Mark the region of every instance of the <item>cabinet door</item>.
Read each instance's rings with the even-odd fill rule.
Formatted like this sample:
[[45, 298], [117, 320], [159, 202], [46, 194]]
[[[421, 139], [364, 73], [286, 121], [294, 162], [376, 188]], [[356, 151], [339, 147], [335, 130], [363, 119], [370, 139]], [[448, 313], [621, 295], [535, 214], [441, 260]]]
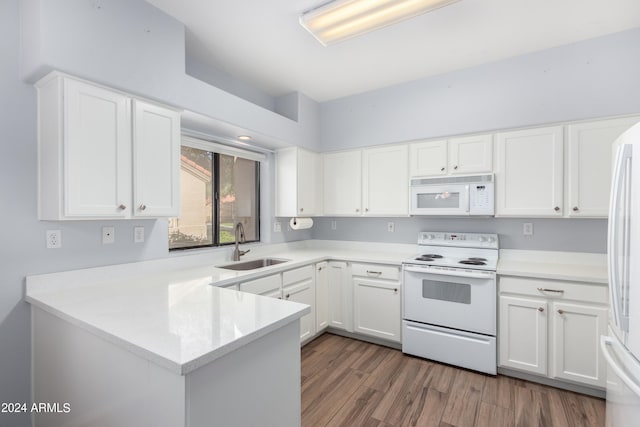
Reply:
[[316, 264], [316, 279], [316, 331], [318, 332], [328, 327], [329, 325], [329, 301], [328, 278], [328, 263], [326, 262]]
[[324, 207], [325, 215], [340, 215], [357, 216], [361, 215], [362, 154], [360, 150], [323, 154], [323, 161], [324, 191]]
[[497, 148], [496, 181], [496, 216], [549, 217], [561, 217], [563, 212], [563, 130], [561, 126], [500, 133], [496, 137]]
[[298, 149], [297, 166], [297, 216], [310, 216], [322, 214], [322, 193], [321, 188], [322, 174], [322, 170], [320, 166], [320, 155], [303, 149]]
[[347, 264], [343, 262], [329, 262], [328, 272], [329, 318], [329, 326], [349, 331], [353, 331], [353, 325], [352, 304], [353, 300], [351, 287], [347, 269]]
[[481, 135], [453, 138], [448, 141], [448, 173], [453, 174], [492, 173], [493, 159], [493, 137], [490, 135]]
[[89, 218], [93, 217], [124, 218], [131, 213], [131, 141], [129, 111], [129, 98], [117, 93], [66, 78], [64, 84], [64, 166], [64, 213], [67, 218]]
[[447, 175], [447, 140], [436, 140], [434, 141], [429, 141], [413, 143], [409, 145], [410, 155], [410, 176], [415, 177], [422, 176]]
[[143, 217], [170, 217], [179, 216], [180, 133], [180, 114], [175, 111], [134, 99], [133, 120], [133, 149], [134, 177], [133, 181], [134, 197], [133, 215]]
[[500, 296], [499, 335], [499, 365], [544, 375], [547, 375], [547, 303], [543, 300], [506, 296]]
[[300, 318], [300, 340], [302, 342], [310, 338], [314, 335], [316, 330], [315, 325], [316, 321], [315, 304], [315, 276], [313, 275], [304, 280], [283, 288], [283, 299], [309, 305], [311, 309], [310, 313], [307, 314]]
[[553, 368], [552, 377], [571, 380], [594, 386], [605, 387], [606, 373], [606, 364], [600, 349], [600, 335], [606, 335], [608, 309], [604, 307], [584, 304], [553, 303]]
[[640, 116], [568, 125], [567, 168], [567, 201], [568, 217], [607, 217], [610, 191], [612, 168], [612, 144], [627, 128], [640, 121]]
[[364, 215], [408, 215], [408, 208], [409, 179], [407, 173], [408, 149], [406, 145], [393, 145], [395, 146], [367, 149], [363, 150], [363, 201]]
[[401, 320], [401, 305], [400, 284], [396, 282], [376, 280], [356, 277], [353, 279], [354, 299], [354, 329], [358, 332], [396, 342], [400, 342]]

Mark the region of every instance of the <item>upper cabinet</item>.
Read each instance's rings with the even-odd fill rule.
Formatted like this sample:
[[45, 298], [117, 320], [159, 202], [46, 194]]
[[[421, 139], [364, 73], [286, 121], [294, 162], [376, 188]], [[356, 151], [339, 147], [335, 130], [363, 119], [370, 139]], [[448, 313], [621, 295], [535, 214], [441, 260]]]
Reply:
[[424, 176], [432, 176], [456, 174], [491, 173], [493, 165], [493, 140], [491, 134], [457, 137], [444, 140], [438, 140], [410, 143], [410, 173], [411, 177]]
[[496, 216], [549, 217], [561, 217], [563, 213], [563, 130], [562, 126], [549, 127], [498, 133], [496, 137], [496, 167], [495, 171], [496, 187]]
[[324, 215], [359, 216], [404, 216], [408, 214], [408, 188], [409, 180], [407, 172], [408, 150], [406, 145], [400, 144], [365, 149], [328, 153], [323, 154], [324, 178]]
[[180, 112], [133, 99], [124, 94], [53, 72], [37, 83], [38, 95], [39, 220], [120, 219], [138, 217], [177, 216], [179, 209], [179, 178]]
[[300, 148], [293, 147], [285, 149], [278, 150], [276, 154], [276, 166], [275, 205], [276, 216], [283, 217], [317, 216], [322, 214], [322, 183], [322, 159], [319, 154]]
[[628, 128], [640, 121], [640, 116], [629, 117], [572, 124], [567, 127], [566, 195], [567, 199], [568, 217], [606, 217], [608, 213], [612, 168], [612, 143]]
[[377, 148], [363, 149], [363, 174], [362, 179], [363, 187], [362, 194], [363, 214], [372, 216], [395, 215], [408, 215], [409, 178], [407, 173], [408, 151], [407, 145], [393, 145]]

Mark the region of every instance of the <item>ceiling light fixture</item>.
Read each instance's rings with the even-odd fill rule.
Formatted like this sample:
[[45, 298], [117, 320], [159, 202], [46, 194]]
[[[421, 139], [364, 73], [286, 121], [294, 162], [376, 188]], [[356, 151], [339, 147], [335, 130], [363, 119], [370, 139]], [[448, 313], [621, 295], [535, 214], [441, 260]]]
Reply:
[[336, 0], [304, 13], [299, 20], [301, 25], [308, 31], [322, 44], [326, 46], [375, 30], [388, 26], [450, 4], [460, 0]]
[[251, 141], [252, 139], [252, 137], [247, 135], [241, 135], [237, 136], [237, 138], [242, 141]]

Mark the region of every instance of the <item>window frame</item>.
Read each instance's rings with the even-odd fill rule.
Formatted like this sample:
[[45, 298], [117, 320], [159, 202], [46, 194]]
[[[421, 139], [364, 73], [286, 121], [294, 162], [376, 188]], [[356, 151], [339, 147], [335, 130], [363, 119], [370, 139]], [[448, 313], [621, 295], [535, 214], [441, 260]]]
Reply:
[[226, 243], [220, 243], [220, 188], [221, 184], [220, 179], [220, 156], [225, 155], [235, 157], [240, 157], [255, 162], [254, 174], [255, 196], [255, 220], [256, 240], [246, 240], [241, 243], [256, 243], [261, 241], [261, 187], [260, 183], [261, 179], [261, 163], [267, 157], [261, 154], [230, 147], [210, 141], [195, 138], [183, 135], [181, 146], [185, 146], [196, 149], [212, 153], [212, 167], [213, 171], [212, 176], [212, 243], [208, 244], [193, 246], [184, 246], [173, 248], [169, 247], [169, 252], [188, 250], [212, 248], [220, 248], [235, 245], [235, 241]]

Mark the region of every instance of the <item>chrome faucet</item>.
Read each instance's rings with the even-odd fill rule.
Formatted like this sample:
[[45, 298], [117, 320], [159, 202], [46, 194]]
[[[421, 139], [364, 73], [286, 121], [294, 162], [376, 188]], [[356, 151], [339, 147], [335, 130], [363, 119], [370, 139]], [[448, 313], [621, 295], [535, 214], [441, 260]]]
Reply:
[[239, 243], [245, 243], [245, 234], [243, 224], [240, 222], [238, 222], [235, 227], [235, 248], [233, 254], [233, 261], [239, 261], [241, 256], [249, 252], [250, 250], [243, 251], [239, 250]]

